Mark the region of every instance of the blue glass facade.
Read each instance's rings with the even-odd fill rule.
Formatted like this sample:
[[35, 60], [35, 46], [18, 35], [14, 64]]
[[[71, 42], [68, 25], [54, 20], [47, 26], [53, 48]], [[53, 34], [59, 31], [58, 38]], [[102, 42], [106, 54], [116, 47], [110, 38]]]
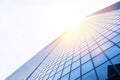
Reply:
[[112, 5], [91, 15], [88, 16], [85, 21], [82, 25], [88, 28], [83, 28], [83, 32], [78, 29], [82, 29], [78, 26], [75, 31], [69, 30], [66, 32], [61, 36], [54, 41], [41, 51], [29, 61], [23, 65], [20, 69], [19, 69], [5, 80], [120, 80], [120, 2], [117, 3]]

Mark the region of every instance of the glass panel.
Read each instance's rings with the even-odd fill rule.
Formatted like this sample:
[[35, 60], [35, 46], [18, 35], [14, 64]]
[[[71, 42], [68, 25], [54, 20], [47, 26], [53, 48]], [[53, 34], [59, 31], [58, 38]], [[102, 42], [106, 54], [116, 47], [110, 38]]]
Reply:
[[120, 49], [116, 46], [114, 46], [112, 47], [106, 51], [105, 52], [109, 58], [111, 58], [119, 53], [120, 53]]
[[57, 73], [56, 72], [54, 79], [54, 80], [58, 80], [56, 79], [60, 78], [60, 76], [62, 71], [61, 71]]
[[93, 66], [91, 62], [92, 61], [88, 61], [88, 62], [82, 65], [82, 74], [83, 74], [91, 70], [92, 68], [93, 70]]
[[78, 51], [74, 53], [74, 56], [79, 55], [80, 51]]
[[88, 48], [90, 48], [90, 52], [91, 51], [98, 47], [95, 43], [94, 45], [93, 45]]
[[110, 39], [116, 35], [117, 35], [117, 33], [113, 33], [110, 35], [106, 37]]
[[116, 43], [120, 41], [120, 35], [119, 35], [114, 38], [110, 40], [114, 42], [115, 43]]
[[99, 55], [93, 59], [93, 61], [96, 67], [97, 66], [101, 64], [106, 61], [107, 61], [107, 58], [103, 55], [105, 54], [101, 54]]
[[108, 41], [108, 40], [104, 38], [105, 39], [103, 39], [99, 42], [97, 43], [100, 45], [101, 45], [107, 41]]
[[87, 51], [89, 50], [84, 50], [86, 51], [81, 52], [81, 57], [82, 57], [89, 52]]
[[95, 72], [94, 71], [90, 71], [90, 72], [86, 74], [83, 76], [82, 75], [82, 80], [97, 80], [96, 77]]
[[78, 60], [72, 64], [72, 70], [79, 66], [80, 66], [80, 61]]
[[87, 55], [81, 58], [81, 63], [83, 64], [84, 63], [90, 59], [90, 55], [88, 53]]
[[101, 46], [102, 49], [105, 50], [112, 46], [113, 44], [112, 43], [108, 41], [109, 42], [107, 42], [102, 45]]
[[62, 78], [57, 80], [68, 80], [69, 76], [69, 74], [64, 75], [66, 76], [60, 77]]
[[58, 69], [57, 72], [63, 69], [63, 65], [61, 67], [60, 65]]
[[54, 70], [59, 67], [58, 66], [57, 64], [55, 67], [54, 65]]
[[120, 41], [117, 45], [120, 47]]
[[97, 71], [98, 76], [100, 80], [104, 80], [107, 79], [108, 71], [107, 67], [108, 69], [108, 65], [110, 65], [110, 63], [108, 62], [102, 65], [96, 69]]
[[74, 79], [76, 80], [80, 80], [80, 78], [76, 78], [78, 79]]
[[73, 62], [79, 59], [81, 57], [78, 55], [73, 58]]
[[100, 40], [104, 39], [104, 37], [99, 35], [100, 34], [96, 35], [99, 36], [95, 38], [97, 42], [102, 41]]
[[65, 62], [65, 60], [61, 62], [60, 65], [63, 65]]
[[120, 32], [120, 29], [118, 29], [117, 32]]
[[45, 80], [47, 79], [49, 75], [47, 75], [42, 79]]
[[114, 58], [111, 60], [113, 63], [114, 64], [116, 64], [120, 63], [120, 55], [118, 55], [118, 56]]
[[66, 62], [65, 66], [66, 68], [69, 64], [70, 65], [72, 60], [70, 60]]
[[51, 72], [50, 75], [51, 77], [54, 73], [55, 75], [56, 70], [55, 70]]
[[72, 60], [72, 55], [70, 55], [67, 59], [68, 62], [71, 58]]
[[53, 80], [54, 75], [53, 77], [52, 75], [49, 79], [46, 80]]
[[63, 74], [61, 75], [64, 75], [70, 71], [70, 66], [69, 66], [63, 70]]
[[98, 47], [97, 49], [96, 49], [91, 52], [91, 56], [94, 57], [102, 52], [101, 51]]
[[80, 76], [80, 68], [79, 67], [75, 69], [71, 72], [70, 80], [74, 80], [78, 77]]

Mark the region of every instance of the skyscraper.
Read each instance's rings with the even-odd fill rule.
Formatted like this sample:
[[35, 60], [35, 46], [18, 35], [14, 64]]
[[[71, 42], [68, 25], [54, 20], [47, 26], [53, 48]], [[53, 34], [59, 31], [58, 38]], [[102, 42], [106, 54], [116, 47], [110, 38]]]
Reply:
[[120, 80], [120, 2], [118, 2], [101, 10], [94, 13], [86, 17], [86, 18], [79, 26], [72, 29], [68, 30], [62, 35], [52, 42], [38, 53], [21, 67], [6, 79], [7, 80]]

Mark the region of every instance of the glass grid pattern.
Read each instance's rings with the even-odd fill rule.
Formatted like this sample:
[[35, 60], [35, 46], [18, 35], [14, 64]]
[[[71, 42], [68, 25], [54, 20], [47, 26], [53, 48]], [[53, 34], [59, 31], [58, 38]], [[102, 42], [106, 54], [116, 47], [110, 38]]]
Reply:
[[[44, 65], [44, 67], [39, 66], [35, 72], [27, 79], [30, 80], [104, 80], [108, 79], [109, 80], [112, 76], [119, 75], [120, 77], [120, 70], [114, 65], [116, 64], [120, 64], [120, 10], [116, 10], [112, 11], [88, 17], [86, 24], [88, 27], [89, 25], [89, 31], [86, 32], [88, 33], [83, 33], [82, 36], [83, 36], [81, 39], [81, 36], [79, 32], [75, 36], [77, 37], [71, 36], [69, 36], [69, 41], [66, 39], [64, 38], [69, 35], [69, 31], [62, 39], [62, 40], [51, 53], [60, 53], [54, 58], [50, 59], [48, 64]], [[108, 78], [108, 65], [110, 65], [114, 68], [115, 72], [110, 76]], [[63, 45], [63, 43], [66, 43], [66, 45]], [[64, 46], [62, 49], [61, 46]]]

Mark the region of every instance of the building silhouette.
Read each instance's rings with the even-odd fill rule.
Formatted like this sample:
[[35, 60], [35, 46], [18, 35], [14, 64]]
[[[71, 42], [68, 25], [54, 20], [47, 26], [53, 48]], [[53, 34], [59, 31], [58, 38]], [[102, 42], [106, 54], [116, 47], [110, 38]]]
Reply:
[[7, 78], [5, 79], [8, 80], [120, 80], [120, 1], [116, 3], [103, 9], [92, 14], [87, 16], [85, 20], [79, 26], [74, 29], [71, 29], [62, 34], [62, 35], [52, 42], [47, 46], [39, 52], [32, 58], [16, 71]]

